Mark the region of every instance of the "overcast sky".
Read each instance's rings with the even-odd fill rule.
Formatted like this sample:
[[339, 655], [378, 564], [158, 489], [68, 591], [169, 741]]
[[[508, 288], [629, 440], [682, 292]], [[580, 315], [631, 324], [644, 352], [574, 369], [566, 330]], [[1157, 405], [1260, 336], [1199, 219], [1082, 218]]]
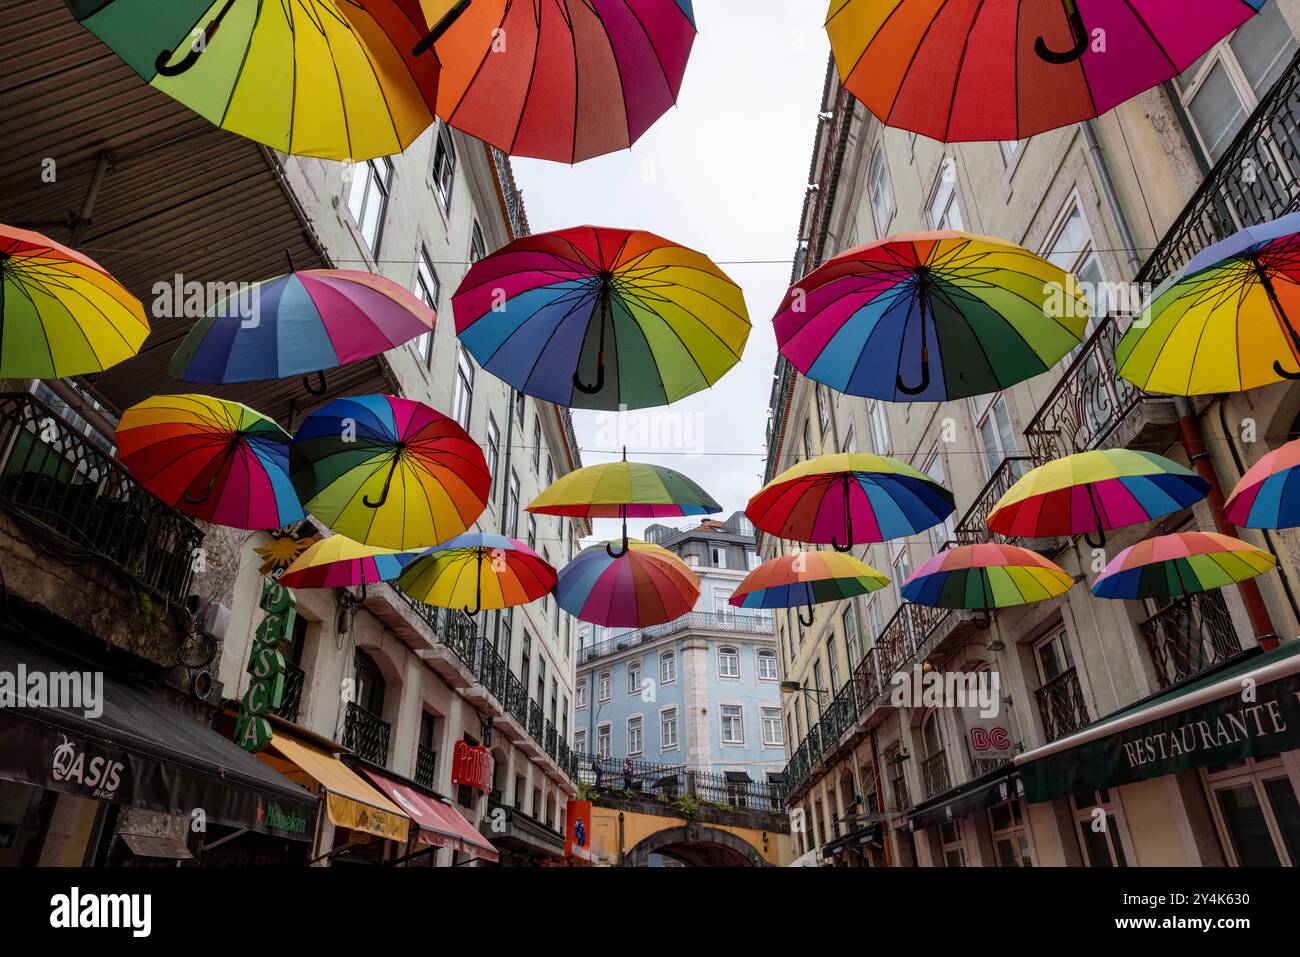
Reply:
[[[779, 0], [696, 0], [697, 37], [677, 108], [668, 112], [631, 150], [591, 160], [572, 167], [521, 158], [513, 163], [534, 233], [585, 224], [644, 229], [709, 255], [744, 291], [753, 327], [743, 359], [713, 388], [660, 409], [626, 414], [621, 430], [633, 459], [677, 469], [699, 482], [724, 508], [723, 516], [742, 508], [761, 483], [768, 405], [776, 354], [771, 318], [788, 286], [829, 51], [822, 25], [825, 4]], [[619, 416], [574, 411], [575, 426], [585, 465], [614, 460], [621, 455]], [[597, 536], [617, 536], [618, 522], [598, 521]], [[633, 536], [648, 522], [628, 522]], [[664, 524], [683, 525], [688, 521], [674, 518]]]

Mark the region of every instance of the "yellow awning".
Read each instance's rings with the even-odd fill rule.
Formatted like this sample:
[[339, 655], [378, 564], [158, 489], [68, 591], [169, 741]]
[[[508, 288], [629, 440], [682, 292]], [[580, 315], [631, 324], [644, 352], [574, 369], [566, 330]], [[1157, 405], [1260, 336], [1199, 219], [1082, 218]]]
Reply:
[[330, 753], [281, 733], [275, 733], [269, 747], [283, 758], [295, 765], [325, 791], [328, 816], [335, 826], [377, 835], [390, 840], [407, 842], [410, 819], [393, 803]]

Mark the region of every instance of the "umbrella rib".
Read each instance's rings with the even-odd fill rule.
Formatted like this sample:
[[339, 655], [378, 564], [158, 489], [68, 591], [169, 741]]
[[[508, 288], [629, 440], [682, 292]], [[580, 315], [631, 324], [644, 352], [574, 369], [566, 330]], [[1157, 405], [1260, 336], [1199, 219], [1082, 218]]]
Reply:
[[[677, 105], [677, 92], [672, 89], [672, 84], [669, 78], [668, 71], [663, 62], [659, 47], [654, 43], [644, 22], [637, 11], [629, 4], [628, 9], [637, 23], [646, 38], [646, 42], [652, 52], [675, 106]], [[626, 108], [626, 95], [624, 99]], [[695, 29], [696, 35], [699, 29]]]
[[948, 142], [957, 98], [957, 92], [960, 84], [962, 71], [976, 23], [985, 5], [986, 0], [979, 0], [979, 3], [972, 15], [970, 21], [970, 28], [966, 33], [956, 68], [954, 72], [952, 87], [948, 101], [948, 108], [944, 126], [944, 142]]
[[[538, 68], [540, 50], [542, 43], [541, 5], [535, 2], [533, 7], [536, 31], [536, 41], [533, 46], [528, 82], [525, 88], [514, 130], [510, 138], [510, 148], [508, 152], [513, 154], [518, 145], [518, 141], [530, 103]], [[575, 63], [575, 77], [577, 76]]]
[[[908, 62], [894, 96], [891, 100], [886, 116], [885, 124], [889, 125], [903, 88], [907, 81], [925, 43], [938, 20], [949, 5], [952, 0], [942, 0], [908, 58]], [[896, 10], [904, 5], [900, 3]], [[879, 37], [879, 32], [875, 35]]]

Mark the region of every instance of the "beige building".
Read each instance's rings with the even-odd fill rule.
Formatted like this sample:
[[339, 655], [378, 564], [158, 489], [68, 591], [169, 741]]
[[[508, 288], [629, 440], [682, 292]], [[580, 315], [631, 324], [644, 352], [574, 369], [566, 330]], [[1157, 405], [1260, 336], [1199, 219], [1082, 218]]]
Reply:
[[[1263, 664], [1287, 674], [1299, 623], [1296, 532], [1237, 533], [1280, 557], [1280, 568], [1252, 584], [1169, 603], [1094, 600], [1087, 588], [1109, 554], [1156, 533], [1220, 527], [1209, 500], [1157, 522], [1114, 532], [1097, 552], [1082, 539], [1017, 541], [1052, 558], [1078, 581], [1062, 599], [997, 612], [986, 627], [973, 613], [927, 609], [900, 601], [898, 584], [945, 545], [992, 541], [984, 520], [1009, 485], [1037, 464], [1074, 452], [1119, 446], [1149, 450], [1210, 472], [1225, 495], [1261, 455], [1300, 434], [1300, 390], [1285, 383], [1247, 393], [1185, 401], [1143, 394], [1114, 373], [1113, 346], [1129, 323], [1130, 282], [1157, 283], [1214, 239], [1300, 208], [1296, 134], [1300, 1], [1280, 0], [1211, 51], [1184, 74], [1094, 121], [1018, 142], [946, 145], [881, 125], [827, 74], [793, 281], [850, 247], [904, 231], [952, 228], [1014, 240], [1079, 276], [1095, 308], [1084, 344], [1051, 372], [995, 395], [943, 403], [889, 404], [843, 395], [806, 379], [779, 358], [773, 390], [767, 479], [809, 456], [838, 451], [878, 452], [910, 463], [954, 491], [958, 509], [946, 524], [912, 538], [853, 549], [894, 583], [871, 596], [819, 607], [813, 627], [801, 629], [794, 611], [776, 618], [781, 675], [807, 690], [785, 697], [788, 794], [800, 851], [819, 851], [823, 862], [859, 866], [1300, 864], [1300, 754], [1215, 761], [1211, 749], [1169, 774], [1146, 767], [1140, 777], [1078, 772], [1096, 787], [1046, 796], [1041, 768], [1092, 769], [1129, 729], [1184, 717], [1213, 696], [1205, 687], [1255, 674]], [[999, 681], [999, 716], [1013, 746], [989, 757], [975, 709], [911, 707], [892, 695], [891, 676], [924, 668], [942, 674], [994, 673]], [[765, 559], [800, 546], [763, 535], [759, 552]], [[1119, 723], [1100, 730], [1097, 723], [1123, 709]]]

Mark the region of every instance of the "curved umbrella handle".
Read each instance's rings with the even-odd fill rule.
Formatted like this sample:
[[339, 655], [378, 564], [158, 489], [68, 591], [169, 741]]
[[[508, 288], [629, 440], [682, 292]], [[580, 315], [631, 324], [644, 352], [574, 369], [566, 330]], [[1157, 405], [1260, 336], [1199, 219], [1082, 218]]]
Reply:
[[363, 497], [362, 501], [365, 506], [372, 509], [377, 509], [383, 506], [388, 500], [392, 481], [399, 459], [401, 453], [395, 453], [393, 459], [390, 469], [382, 490], [381, 495], [378, 501], [372, 501], [368, 495]]
[[467, 606], [463, 609], [465, 614], [472, 618], [478, 615], [482, 610], [482, 578], [484, 551], [479, 548], [477, 557], [476, 580], [476, 596], [475, 607], [472, 609]]
[[848, 544], [841, 546], [838, 540], [838, 536], [832, 536], [831, 544], [833, 549], [837, 552], [844, 553], [851, 551], [852, 545], [851, 538]]
[[853, 545], [853, 530], [850, 489], [852, 479], [847, 472], [844, 479], [844, 508], [846, 531], [846, 545], [840, 546], [837, 536], [832, 536], [831, 545], [836, 552], [843, 553], [849, 552]]
[[815, 620], [815, 611], [810, 602], [807, 607], [808, 613], [807, 619], [805, 619], [803, 610], [801, 609], [798, 614], [798, 619], [801, 625], [805, 628], [810, 628], [813, 624]]
[[1273, 364], [1273, 368], [1275, 373], [1285, 379], [1292, 380], [1300, 380], [1300, 371], [1294, 372], [1285, 369], [1280, 362], [1275, 360]]
[[1098, 539], [1094, 539], [1092, 532], [1085, 533], [1084, 537], [1085, 541], [1090, 548], [1097, 549], [1103, 549], [1106, 543], [1106, 537], [1103, 529], [1098, 528]]
[[214, 473], [204, 492], [198, 498], [192, 497], [188, 489], [183, 493], [183, 500], [187, 503], [193, 505], [199, 505], [204, 503], [209, 498], [213, 491], [217, 481], [221, 473], [221, 468], [217, 468]]
[[1099, 541], [1094, 539], [1091, 531], [1085, 534], [1085, 541], [1090, 548], [1097, 549], [1104, 548], [1106, 542], [1105, 527], [1097, 505], [1092, 486], [1088, 484], [1087, 489], [1090, 504], [1096, 524]]
[[1065, 51], [1056, 51], [1049, 48], [1042, 36], [1036, 38], [1034, 49], [1037, 56], [1046, 62], [1059, 65], [1071, 63], [1080, 59], [1088, 49], [1090, 39], [1080, 13], [1073, 3], [1067, 0], [1069, 11], [1069, 22], [1075, 42], [1074, 46]]
[[316, 372], [317, 384], [313, 385], [312, 381], [310, 376], [304, 376], [302, 380], [304, 389], [313, 395], [318, 396], [324, 395], [327, 389], [326, 379], [324, 371]]
[[419, 41], [413, 49], [412, 55], [417, 57], [431, 49], [460, 17], [470, 5], [470, 0], [462, 0], [442, 18], [424, 38]]
[[168, 63], [177, 50], [165, 50], [159, 53], [155, 60], [154, 66], [157, 73], [164, 76], [173, 77], [183, 74], [196, 64], [217, 32], [224, 18], [234, 4], [234, 0], [227, 0], [226, 4], [204, 30], [200, 37], [192, 43], [186, 55], [176, 64]]
[[602, 351], [599, 356], [599, 363], [597, 373], [597, 378], [595, 384], [590, 386], [586, 384], [581, 380], [579, 372], [575, 371], [572, 378], [575, 388], [584, 393], [589, 395], [598, 393], [603, 390], [605, 381], [605, 357]]
[[896, 378], [896, 388], [902, 393], [908, 395], [917, 395], [926, 391], [930, 385], [931, 377], [928, 358], [923, 357], [922, 377], [918, 385], [914, 386], [910, 386], [904, 382], [901, 373]]
[[624, 537], [620, 550], [616, 552], [613, 548], [611, 543], [606, 543], [605, 548], [608, 555], [614, 559], [618, 559], [627, 554], [629, 549], [627, 539]]

